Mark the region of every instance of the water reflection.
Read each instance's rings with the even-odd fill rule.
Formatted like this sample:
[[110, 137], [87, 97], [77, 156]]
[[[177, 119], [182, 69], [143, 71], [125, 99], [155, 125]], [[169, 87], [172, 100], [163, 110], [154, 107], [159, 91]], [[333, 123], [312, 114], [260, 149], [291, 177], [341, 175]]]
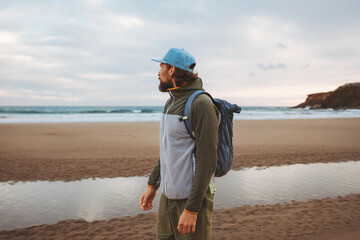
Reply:
[[[118, 177], [120, 178], [92, 179], [70, 182], [63, 182], [57, 181], [53, 182], [43, 181], [11, 184], [7, 183], [0, 183], [0, 229], [8, 229], [19, 228], [42, 224], [53, 224], [61, 220], [82, 218], [88, 221], [107, 219], [124, 216], [132, 216], [142, 212], [138, 206], [140, 194], [146, 189], [147, 177], [132, 177], [128, 178]], [[300, 164], [262, 169], [256, 168], [251, 168], [239, 171], [232, 171], [222, 178], [217, 178], [215, 200], [215, 208], [228, 208], [250, 204], [272, 204], [282, 202], [289, 202], [293, 200], [304, 201], [310, 198], [320, 198], [341, 196], [353, 193], [360, 193], [360, 161], [338, 163], [322, 163], [305, 165]], [[154, 212], [158, 207], [159, 193], [155, 199]]]
[[330, 197], [343, 196], [352, 193], [360, 193], [360, 162], [345, 162], [343, 163], [322, 163], [305, 165], [301, 164], [277, 167], [272, 167], [260, 170], [252, 168], [242, 171], [232, 171], [222, 179], [218, 179], [217, 196], [216, 202], [217, 208], [221, 207], [226, 208], [248, 204], [252, 205], [259, 204], [271, 204], [285, 202], [289, 202], [293, 200], [300, 201], [305, 201], [310, 198], [315, 199], [320, 199], [326, 197]]

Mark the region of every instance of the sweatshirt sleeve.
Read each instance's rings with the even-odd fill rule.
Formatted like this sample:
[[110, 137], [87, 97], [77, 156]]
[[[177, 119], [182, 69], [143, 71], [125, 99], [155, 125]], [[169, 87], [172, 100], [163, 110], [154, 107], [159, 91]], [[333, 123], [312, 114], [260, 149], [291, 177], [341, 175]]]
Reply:
[[155, 188], [156, 189], [158, 189], [160, 185], [160, 157], [155, 164], [149, 177], [148, 182], [148, 186], [151, 186]]
[[196, 156], [195, 159], [195, 175], [192, 184], [192, 188], [185, 207], [185, 211], [197, 214], [200, 209], [212, 176], [215, 171], [217, 163], [217, 153], [218, 131], [218, 116], [219, 112], [208, 96], [204, 94], [197, 97], [194, 101], [191, 110], [191, 117], [195, 135]]

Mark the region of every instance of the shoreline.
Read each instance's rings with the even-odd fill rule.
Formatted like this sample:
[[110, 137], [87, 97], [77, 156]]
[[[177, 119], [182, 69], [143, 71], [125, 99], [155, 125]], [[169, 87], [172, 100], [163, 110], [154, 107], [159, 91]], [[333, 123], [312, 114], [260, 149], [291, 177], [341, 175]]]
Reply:
[[[59, 179], [41, 180], [42, 179], [30, 180], [21, 180], [17, 181], [13, 180], [5, 181], [0, 181], [0, 183], [9, 184], [11, 185], [19, 183], [36, 182], [69, 182], [87, 180], [95, 180], [117, 178], [121, 178], [142, 177], [148, 177], [150, 174], [150, 172], [142, 175], [119, 176], [109, 177], [98, 177], [76, 178], [72, 179], [74, 178]], [[287, 164], [286, 163], [277, 165], [249, 166], [243, 166], [239, 169], [234, 169], [236, 168], [231, 167], [230, 171], [238, 171], [247, 170], [251, 169], [260, 170], [273, 167], [279, 167], [295, 165], [308, 165], [320, 163], [326, 164], [337, 163], [356, 162], [360, 162], [360, 160], [350, 159], [346, 160], [338, 160], [330, 161], [310, 162], [312, 161], [307, 162], [303, 162]]]
[[[114, 120], [108, 121], [78, 121], [70, 122], [72, 121], [66, 122], [15, 122], [11, 123], [5, 122], [0, 122], [0, 126], [3, 125], [28, 125], [45, 124], [43, 125], [52, 124], [112, 124], [133, 123], [160, 123], [160, 119], [159, 120], [155, 120], [133, 121], [112, 121]], [[360, 119], [360, 116], [346, 117], [340, 116], [342, 117], [323, 117], [305, 118], [301, 118], [297, 117], [293, 118], [273, 118], [245, 119], [233, 119], [234, 122], [239, 121], [275, 121], [290, 120], [288, 121], [295, 120], [293, 121], [302, 120], [331, 120], [352, 119]], [[356, 110], [360, 110], [360, 109], [356, 109]]]

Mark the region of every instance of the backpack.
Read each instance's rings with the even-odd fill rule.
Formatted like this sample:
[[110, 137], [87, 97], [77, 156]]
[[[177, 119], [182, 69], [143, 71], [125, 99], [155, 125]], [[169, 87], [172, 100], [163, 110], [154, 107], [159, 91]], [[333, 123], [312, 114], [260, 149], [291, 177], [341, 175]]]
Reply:
[[214, 98], [208, 93], [202, 90], [195, 90], [190, 96], [187, 100], [184, 110], [184, 115], [182, 119], [190, 136], [195, 140], [195, 135], [191, 121], [191, 106], [196, 97], [202, 94], [206, 94], [210, 97], [214, 104], [218, 109], [221, 115], [221, 120], [219, 126], [218, 135], [217, 158], [217, 168], [216, 166], [215, 176], [218, 177], [224, 176], [230, 169], [233, 161], [233, 147], [232, 143], [233, 131], [233, 113], [240, 113], [241, 109], [238, 105], [230, 103], [224, 100]]

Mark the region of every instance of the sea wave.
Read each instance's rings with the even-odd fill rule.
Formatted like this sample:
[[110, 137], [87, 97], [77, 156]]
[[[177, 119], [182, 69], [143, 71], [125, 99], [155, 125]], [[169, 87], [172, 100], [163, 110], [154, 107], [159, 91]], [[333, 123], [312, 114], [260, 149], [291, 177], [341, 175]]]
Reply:
[[39, 114], [43, 113], [43, 112], [31, 110], [6, 110], [0, 109], [0, 113], [15, 114]]
[[30, 114], [113, 114], [130, 113], [128, 114], [134, 113], [138, 114], [139, 113], [162, 113], [162, 107], [141, 107], [137, 106], [133, 107], [74, 107], [69, 107], [0, 107], [0, 113], [3, 114], [25, 114], [23, 115]]
[[[160, 121], [163, 110], [163, 106], [55, 106], [51, 107], [47, 106], [0, 106], [0, 123], [21, 123], [44, 122], [124, 122], [155, 121]], [[233, 119], [240, 120], [265, 119], [308, 119], [331, 118], [360, 118], [360, 109], [337, 110], [329, 109], [315, 110], [306, 108], [302, 109], [297, 109], [289, 107], [265, 106], [241, 106], [242, 110], [240, 114], [235, 114]]]
[[131, 109], [118, 109], [114, 110], [111, 110], [110, 113], [133, 113], [133, 110]]
[[151, 113], [160, 112], [158, 110], [150, 109], [141, 109], [141, 112], [144, 113]]
[[80, 111], [75, 113], [107, 113], [107, 111], [101, 110], [89, 110], [87, 111]]

